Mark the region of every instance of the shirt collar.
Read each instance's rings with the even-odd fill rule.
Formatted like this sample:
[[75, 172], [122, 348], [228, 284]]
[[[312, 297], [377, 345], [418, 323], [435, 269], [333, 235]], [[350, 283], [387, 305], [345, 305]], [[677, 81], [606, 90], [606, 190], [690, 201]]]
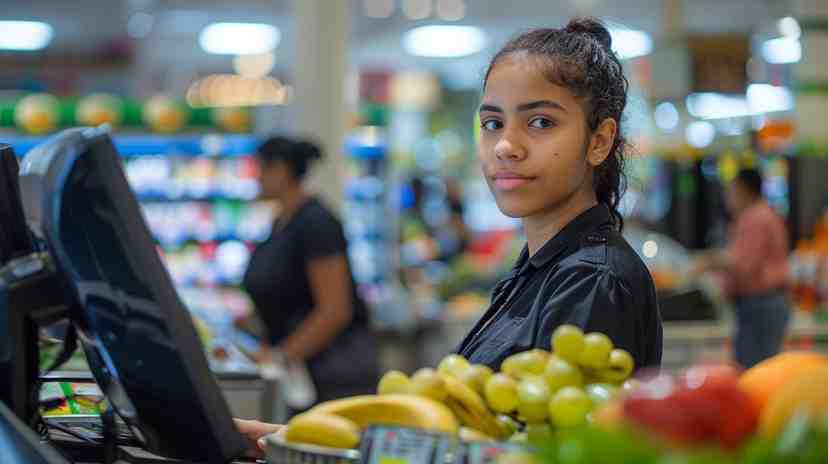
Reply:
[[568, 248], [575, 244], [579, 243], [584, 234], [606, 226], [612, 226], [613, 219], [607, 204], [598, 204], [583, 212], [564, 227], [561, 231], [548, 241], [530, 259], [527, 245], [525, 245], [513, 269], [513, 275], [519, 275], [528, 272], [530, 265], [534, 268], [540, 268], [559, 256]]

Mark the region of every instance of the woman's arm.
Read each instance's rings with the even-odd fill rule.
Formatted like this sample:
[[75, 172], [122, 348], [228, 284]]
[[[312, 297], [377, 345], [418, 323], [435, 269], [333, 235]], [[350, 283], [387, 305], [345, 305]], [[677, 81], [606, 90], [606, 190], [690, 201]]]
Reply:
[[294, 331], [278, 347], [290, 360], [307, 360], [328, 347], [342, 330], [346, 328], [353, 318], [353, 303], [351, 281], [349, 277], [347, 259], [342, 253], [318, 258], [308, 261], [306, 270], [308, 274], [312, 293], [316, 306]]

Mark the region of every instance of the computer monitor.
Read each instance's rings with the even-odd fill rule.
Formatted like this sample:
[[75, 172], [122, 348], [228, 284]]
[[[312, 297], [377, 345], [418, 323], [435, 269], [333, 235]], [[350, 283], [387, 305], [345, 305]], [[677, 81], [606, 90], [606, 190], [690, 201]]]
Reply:
[[227, 405], [209, 368], [205, 354], [188, 311], [180, 301], [170, 278], [160, 259], [135, 197], [128, 184], [117, 152], [107, 131], [101, 127], [65, 130], [29, 152], [22, 162], [20, 181], [24, 209], [30, 228], [36, 236], [45, 239], [57, 268], [64, 276], [80, 309], [73, 318], [88, 352], [101, 357], [90, 365], [97, 382], [118, 414], [145, 443], [148, 450], [162, 456], [203, 462], [222, 463], [242, 454], [248, 444], [234, 425]]
[[0, 265], [4, 264], [13, 259], [34, 252], [34, 247], [31, 236], [27, 228], [21, 203], [18, 176], [19, 166], [18, 161], [11, 146], [0, 143]]
[[38, 436], [14, 415], [4, 404], [0, 401], [0, 463], [7, 464], [70, 464], [58, 452], [49, 445], [41, 442]]

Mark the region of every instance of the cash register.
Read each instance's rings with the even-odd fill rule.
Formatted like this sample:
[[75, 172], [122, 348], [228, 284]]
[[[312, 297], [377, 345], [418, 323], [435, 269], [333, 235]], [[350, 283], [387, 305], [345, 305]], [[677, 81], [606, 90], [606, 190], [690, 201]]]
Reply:
[[[107, 413], [76, 424], [45, 424], [51, 438], [56, 430], [69, 438], [57, 448], [70, 456], [73, 437], [77, 444], [116, 450], [116, 454], [101, 454], [103, 460], [119, 459], [135, 463], [227, 463], [241, 457], [250, 444], [237, 429], [209, 365], [187, 309], [183, 305], [157, 252], [134, 195], [127, 183], [119, 156], [106, 128], [78, 128], [61, 132], [28, 152], [19, 170], [19, 190], [25, 222], [16, 221], [17, 233], [31, 238], [25, 250], [9, 254], [0, 273], [0, 339], [21, 341], [24, 350], [0, 345], [0, 373], [9, 375], [0, 377], [0, 399], [7, 403], [19, 422], [31, 427], [45, 423], [39, 416], [38, 387], [41, 378], [37, 363], [37, 330], [39, 322], [67, 317], [88, 362], [95, 382], [106, 397]], [[0, 179], [5, 186], [14, 184], [16, 179]], [[14, 173], [0, 171], [0, 177], [14, 177]], [[13, 211], [16, 205], [0, 205], [4, 210]], [[7, 234], [0, 236], [0, 242], [10, 243]], [[34, 300], [23, 298], [23, 294], [39, 296]]]

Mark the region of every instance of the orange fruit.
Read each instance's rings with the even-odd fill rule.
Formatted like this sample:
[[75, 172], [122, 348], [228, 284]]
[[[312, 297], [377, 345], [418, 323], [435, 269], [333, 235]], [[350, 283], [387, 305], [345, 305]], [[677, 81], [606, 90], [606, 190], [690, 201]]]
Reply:
[[739, 380], [739, 384], [751, 397], [759, 411], [763, 410], [771, 398], [792, 379], [802, 373], [807, 373], [820, 366], [828, 366], [828, 355], [806, 351], [787, 351], [761, 362], [743, 373]]
[[783, 430], [793, 416], [801, 412], [809, 414], [810, 419], [821, 419], [828, 411], [828, 364], [816, 367], [807, 372], [801, 373], [788, 381], [771, 397], [760, 417], [760, 432], [764, 437], [772, 438], [776, 436]]

